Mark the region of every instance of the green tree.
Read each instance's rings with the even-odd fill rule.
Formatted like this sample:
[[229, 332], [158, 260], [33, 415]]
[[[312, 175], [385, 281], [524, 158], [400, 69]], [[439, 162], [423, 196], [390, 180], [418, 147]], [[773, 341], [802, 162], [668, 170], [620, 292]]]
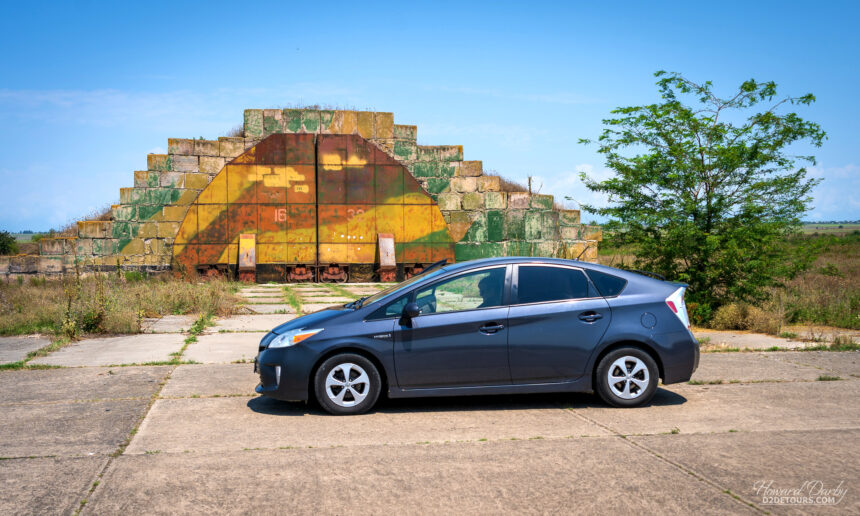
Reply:
[[815, 164], [815, 157], [790, 154], [790, 146], [803, 141], [819, 148], [826, 136], [818, 124], [801, 119], [795, 112], [779, 113], [790, 105], [809, 105], [816, 100], [812, 94], [796, 97], [778, 97], [775, 82], [744, 81], [733, 96], [721, 99], [713, 91], [711, 81], [699, 85], [678, 74], [661, 71], [655, 74], [662, 102], [650, 105], [618, 108], [610, 112], [614, 116], [603, 121], [604, 129], [596, 144], [615, 176], [600, 182], [581, 175], [588, 189], [608, 195], [609, 203], [604, 207], [584, 206], [587, 210], [611, 218], [606, 227], [611, 245], [631, 245], [637, 250], [635, 267], [650, 270], [690, 284], [689, 299], [700, 306], [698, 316], [706, 318], [709, 310], [729, 301], [758, 301], [766, 296], [766, 289], [808, 267], [814, 255], [811, 248], [789, 244], [788, 239], [799, 232], [801, 216], [810, 208], [810, 192], [817, 183], [798, 162]]
[[18, 251], [18, 247], [16, 239], [8, 232], [4, 231], [0, 231], [0, 255], [7, 255], [16, 254]]

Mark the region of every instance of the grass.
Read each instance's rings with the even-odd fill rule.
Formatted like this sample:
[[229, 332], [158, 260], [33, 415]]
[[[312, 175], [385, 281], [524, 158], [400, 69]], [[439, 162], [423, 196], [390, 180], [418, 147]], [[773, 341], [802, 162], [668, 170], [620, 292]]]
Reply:
[[290, 285], [284, 285], [283, 290], [284, 294], [283, 295], [286, 302], [288, 304], [295, 310], [296, 314], [302, 314], [301, 309], [302, 305], [301, 303], [301, 299], [297, 292], [294, 291]]
[[332, 291], [337, 294], [341, 297], [344, 297], [355, 300], [360, 298], [362, 296], [358, 296], [350, 292], [341, 285], [337, 284], [328, 284], [327, 287]]
[[837, 381], [842, 380], [842, 378], [837, 376], [825, 375], [820, 375], [817, 379], [817, 381]]
[[62, 336], [72, 338], [88, 334], [128, 334], [141, 332], [144, 318], [175, 314], [204, 313], [227, 315], [234, 313], [239, 299], [234, 295], [238, 288], [237, 284], [221, 280], [194, 283], [172, 278], [127, 278], [125, 274], [109, 273], [99, 273], [81, 278], [72, 274], [61, 279], [22, 282], [0, 283], [0, 335], [19, 335], [40, 333], [57, 337]]

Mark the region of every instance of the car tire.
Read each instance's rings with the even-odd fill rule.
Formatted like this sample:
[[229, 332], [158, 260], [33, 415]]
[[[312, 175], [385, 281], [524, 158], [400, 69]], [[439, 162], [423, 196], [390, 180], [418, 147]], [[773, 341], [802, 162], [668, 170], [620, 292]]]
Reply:
[[372, 362], [363, 356], [351, 353], [346, 353], [333, 356], [324, 361], [317, 370], [314, 379], [315, 398], [322, 408], [333, 415], [353, 415], [365, 413], [374, 406], [380, 394], [382, 382], [379, 372]]
[[656, 392], [659, 381], [659, 372], [656, 362], [648, 353], [641, 349], [633, 347], [624, 347], [612, 351], [602, 358], [597, 367], [595, 377], [595, 389], [602, 400], [615, 407], [629, 408], [643, 405], [649, 402]]

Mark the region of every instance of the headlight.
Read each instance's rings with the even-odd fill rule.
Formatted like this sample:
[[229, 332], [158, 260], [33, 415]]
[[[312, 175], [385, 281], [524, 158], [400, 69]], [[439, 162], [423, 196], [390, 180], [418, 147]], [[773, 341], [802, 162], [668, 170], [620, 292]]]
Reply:
[[280, 348], [292, 346], [324, 330], [322, 329], [300, 329], [289, 331], [274, 338], [270, 343], [268, 347], [270, 348]]

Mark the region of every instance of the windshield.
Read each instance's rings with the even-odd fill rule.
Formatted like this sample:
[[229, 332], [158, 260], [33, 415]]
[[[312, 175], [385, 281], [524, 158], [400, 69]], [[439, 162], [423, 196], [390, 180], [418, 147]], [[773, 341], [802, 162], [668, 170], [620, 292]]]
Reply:
[[428, 272], [419, 274], [398, 284], [392, 286], [371, 296], [364, 300], [361, 306], [367, 306], [398, 292], [417, 282], [427, 278], [435, 277], [446, 270], [443, 266], [429, 271]]

